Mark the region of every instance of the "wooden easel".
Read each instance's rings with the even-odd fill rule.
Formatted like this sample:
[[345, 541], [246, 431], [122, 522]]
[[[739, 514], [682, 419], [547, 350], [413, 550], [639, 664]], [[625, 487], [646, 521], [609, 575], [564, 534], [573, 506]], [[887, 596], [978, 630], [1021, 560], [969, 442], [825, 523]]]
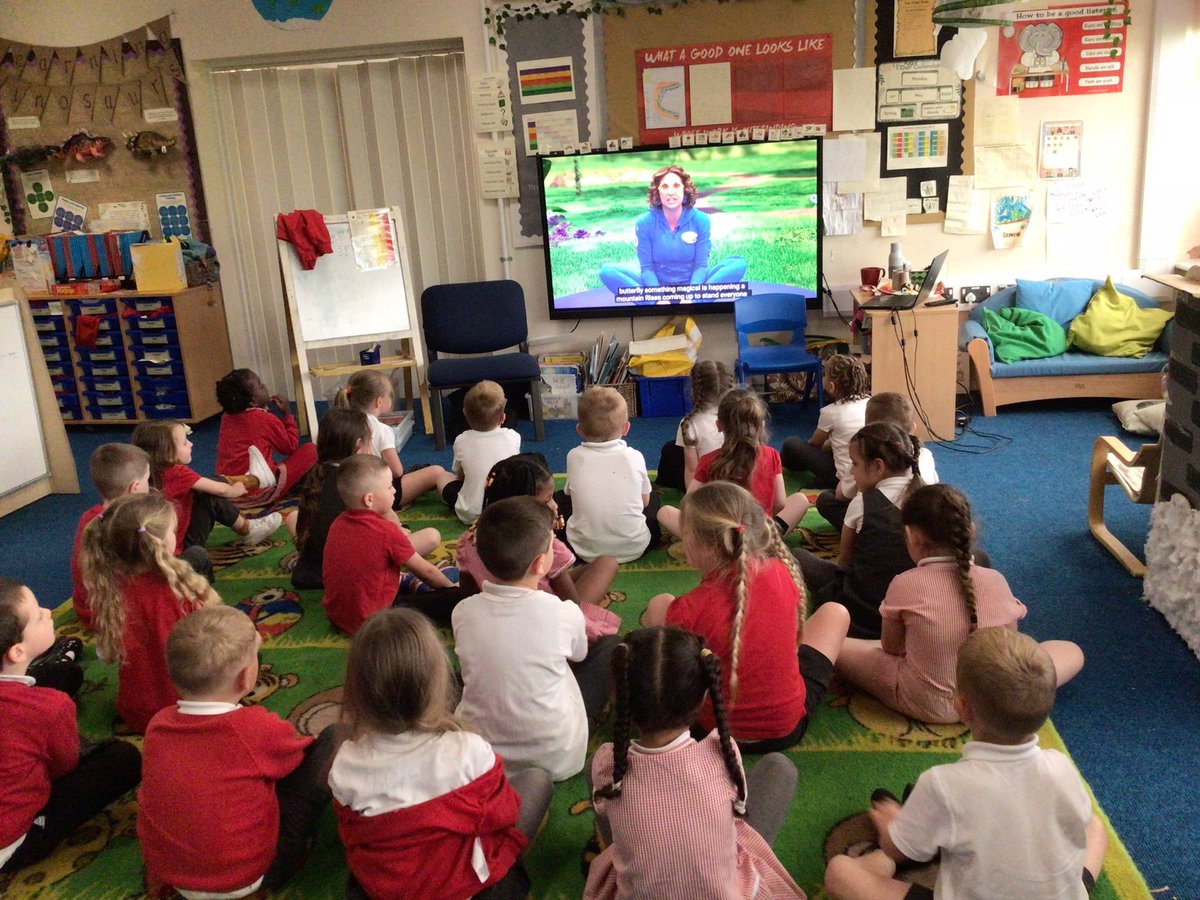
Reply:
[[[286, 241], [278, 240], [280, 268], [287, 305], [287, 321], [300, 417], [300, 429], [318, 436], [313, 383], [315, 378], [346, 377], [365, 369], [404, 370], [406, 406], [414, 406], [414, 372], [428, 434], [432, 429], [428, 390], [424, 380], [425, 353], [420, 332], [400, 210], [395, 207], [388, 209], [394, 244], [400, 263], [398, 267], [364, 271], [358, 269], [349, 239], [349, 216], [328, 214], [324, 218], [334, 245], [334, 253], [319, 257], [313, 270], [302, 270], [295, 249]], [[320, 348], [341, 347], [352, 344], [371, 344], [392, 340], [406, 342], [401, 354], [381, 358], [379, 363], [365, 366], [355, 363], [310, 365], [307, 352]]]

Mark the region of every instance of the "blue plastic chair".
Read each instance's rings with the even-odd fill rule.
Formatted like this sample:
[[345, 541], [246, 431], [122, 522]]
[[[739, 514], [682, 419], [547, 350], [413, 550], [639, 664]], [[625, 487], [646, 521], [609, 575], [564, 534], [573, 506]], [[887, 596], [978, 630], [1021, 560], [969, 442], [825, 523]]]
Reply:
[[[524, 295], [521, 285], [511, 280], [442, 284], [425, 288], [421, 298], [423, 328], [429, 359], [427, 374], [436, 447], [445, 450], [446, 442], [441, 393], [473, 385], [486, 379], [501, 383], [526, 381], [530, 395], [536, 440], [544, 440], [541, 394], [541, 374], [537, 359], [528, 353], [528, 333]], [[439, 353], [462, 354], [494, 354], [462, 358], [440, 359]], [[500, 354], [494, 352], [515, 346], [521, 351]]]
[[[805, 394], [806, 398], [815, 380], [819, 405], [823, 405], [823, 382], [820, 358], [808, 352], [805, 343], [805, 331], [807, 323], [806, 299], [800, 294], [768, 293], [748, 296], [735, 301], [734, 314], [738, 345], [738, 357], [735, 367], [735, 374], [739, 384], [745, 384], [748, 376], [775, 373], [807, 372]], [[767, 332], [791, 332], [791, 343], [779, 345], [751, 346], [750, 336]]]

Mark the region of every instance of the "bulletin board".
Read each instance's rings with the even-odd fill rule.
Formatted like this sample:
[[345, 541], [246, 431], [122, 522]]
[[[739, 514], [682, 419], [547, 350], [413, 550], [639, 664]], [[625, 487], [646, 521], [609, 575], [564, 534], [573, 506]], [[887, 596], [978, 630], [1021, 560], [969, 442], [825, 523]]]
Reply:
[[855, 0], [744, 0], [738, 3], [695, 3], [662, 9], [661, 15], [652, 15], [634, 7], [619, 15], [606, 12], [604, 20], [604, 75], [608, 117], [607, 138], [639, 134], [639, 105], [643, 93], [635, 62], [636, 53], [640, 48], [706, 44], [743, 40], [750, 41], [806, 35], [827, 34], [832, 37], [833, 69], [850, 68], [855, 65]]
[[[127, 204], [125, 212], [141, 211], [137, 204], [144, 204], [147, 228], [155, 238], [168, 234], [208, 242], [208, 226], [179, 40], [171, 38], [168, 16], [133, 31], [91, 45], [75, 47], [30, 46], [0, 37], [0, 154], [37, 146], [60, 146], [79, 131], [111, 139], [113, 144], [102, 157], [52, 157], [25, 166], [4, 166], [4, 185], [10, 204], [14, 234], [46, 234], [56, 230], [90, 230], [89, 224], [101, 217], [101, 204]], [[125, 145], [130, 136], [149, 131], [160, 133], [168, 145], [166, 152], [139, 159]], [[118, 210], [106, 209], [112, 217]]]

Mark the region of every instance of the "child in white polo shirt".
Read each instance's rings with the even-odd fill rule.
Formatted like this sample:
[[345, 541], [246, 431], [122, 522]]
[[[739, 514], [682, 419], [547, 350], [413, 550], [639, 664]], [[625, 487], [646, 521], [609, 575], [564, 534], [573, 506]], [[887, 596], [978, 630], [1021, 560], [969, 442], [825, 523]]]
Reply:
[[479, 382], [469, 389], [464, 399], [464, 415], [471, 429], [460, 433], [454, 442], [452, 469], [457, 478], [442, 489], [442, 498], [463, 524], [471, 525], [481, 512], [487, 476], [495, 464], [520, 452], [521, 437], [514, 429], [504, 428], [506, 399], [502, 387], [494, 381], [485, 380]]
[[[856, 858], [843, 855], [832, 858], [826, 870], [825, 888], [835, 900], [950, 898], [1087, 898], [1101, 870], [1106, 844], [1105, 830], [1071, 761], [1058, 751], [1039, 748], [1036, 733], [1047, 718], [1054, 701], [1056, 679], [1053, 661], [1035, 640], [1007, 627], [979, 629], [965, 639], [958, 654], [956, 707], [973, 734], [959, 762], [934, 767], [922, 774], [903, 806], [881, 788], [873, 794], [871, 816], [878, 831], [880, 849]], [[941, 854], [935, 891], [894, 879], [896, 864], [908, 861], [926, 862]]]
[[577, 431], [585, 441], [567, 454], [567, 478], [564, 494], [556, 498], [560, 511], [566, 519], [566, 539], [577, 556], [589, 562], [600, 556], [613, 556], [620, 564], [636, 560], [649, 548], [656, 547], [662, 538], [657, 516], [660, 500], [652, 492], [643, 454], [627, 445], [623, 439], [630, 429], [626, 400], [614, 388], [590, 387], [579, 400]]
[[556, 782], [572, 777], [583, 769], [589, 733], [608, 700], [611, 686], [610, 658], [618, 636], [603, 637], [589, 648], [583, 615], [578, 604], [537, 589], [553, 562], [554, 513], [537, 497], [519, 496], [488, 504], [476, 524], [476, 553], [494, 580], [484, 580], [480, 593], [465, 599], [453, 609], [452, 625], [464, 686], [455, 717], [490, 743], [509, 771], [535, 767], [545, 770]]

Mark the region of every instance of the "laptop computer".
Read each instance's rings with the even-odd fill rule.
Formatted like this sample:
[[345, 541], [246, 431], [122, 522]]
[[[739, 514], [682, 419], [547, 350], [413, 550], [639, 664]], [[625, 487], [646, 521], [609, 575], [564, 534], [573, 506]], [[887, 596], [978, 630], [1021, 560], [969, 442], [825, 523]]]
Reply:
[[917, 293], [885, 293], [859, 304], [860, 308], [870, 310], [908, 310], [925, 301], [938, 282], [941, 269], [948, 254], [948, 249], [935, 257], [928, 268], [927, 272], [920, 289]]

